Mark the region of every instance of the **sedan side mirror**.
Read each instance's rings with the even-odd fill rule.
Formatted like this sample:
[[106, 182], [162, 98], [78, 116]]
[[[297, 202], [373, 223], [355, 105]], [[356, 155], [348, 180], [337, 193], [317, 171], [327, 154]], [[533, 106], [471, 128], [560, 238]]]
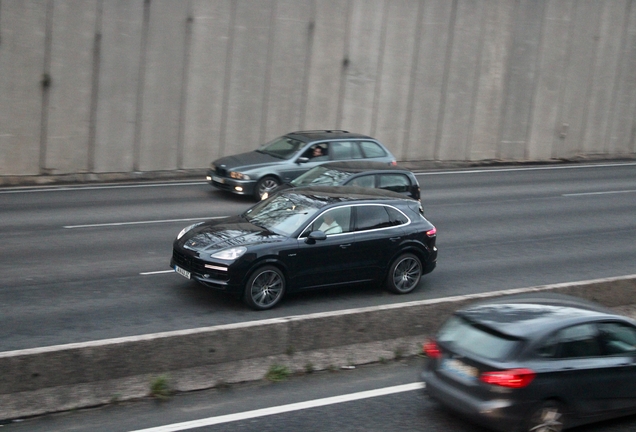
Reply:
[[317, 240], [325, 240], [327, 237], [325, 233], [322, 231], [318, 230], [316, 231], [312, 231], [308, 236], [305, 241], [308, 244], [315, 244]]
[[309, 158], [307, 157], [302, 156], [297, 159], [297, 163], [305, 163], [309, 161]]

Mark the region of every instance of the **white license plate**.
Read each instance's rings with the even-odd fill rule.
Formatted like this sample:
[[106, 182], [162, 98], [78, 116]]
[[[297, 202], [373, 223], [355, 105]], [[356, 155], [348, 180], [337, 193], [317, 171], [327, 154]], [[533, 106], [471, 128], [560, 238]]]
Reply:
[[215, 183], [216, 182], [223, 184], [224, 183], [224, 179], [220, 177], [217, 176], [213, 176], [212, 179]]
[[188, 279], [191, 279], [191, 273], [175, 265], [174, 269], [176, 273], [177, 273]]
[[445, 359], [442, 364], [442, 369], [452, 372], [465, 378], [472, 379], [477, 378], [478, 374], [478, 369], [474, 367], [467, 365], [461, 361], [456, 359]]

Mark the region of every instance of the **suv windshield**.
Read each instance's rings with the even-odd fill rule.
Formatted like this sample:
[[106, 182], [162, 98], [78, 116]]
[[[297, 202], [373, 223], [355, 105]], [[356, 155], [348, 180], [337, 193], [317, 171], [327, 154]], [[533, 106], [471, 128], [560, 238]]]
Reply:
[[288, 159], [295, 155], [304, 145], [306, 143], [284, 136], [275, 139], [261, 146], [257, 151], [263, 153], [282, 159]]
[[453, 316], [443, 325], [438, 334], [437, 339], [442, 345], [446, 344], [454, 350], [458, 348], [465, 352], [475, 354], [483, 358], [491, 360], [502, 360], [506, 358], [521, 344], [521, 340], [507, 336], [477, 325], [457, 316]]
[[332, 169], [323, 166], [319, 166], [313, 168], [290, 182], [295, 187], [313, 185], [336, 185], [340, 183], [351, 174], [340, 170]]
[[244, 216], [248, 221], [258, 226], [278, 234], [289, 236], [300, 227], [306, 223], [318, 210], [315, 201], [310, 200], [301, 195], [291, 194], [279, 195], [269, 200], [262, 201], [247, 211]]

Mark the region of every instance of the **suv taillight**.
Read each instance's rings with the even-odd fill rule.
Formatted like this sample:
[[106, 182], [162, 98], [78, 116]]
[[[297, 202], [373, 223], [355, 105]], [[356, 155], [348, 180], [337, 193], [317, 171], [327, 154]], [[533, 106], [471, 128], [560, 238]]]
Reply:
[[429, 340], [423, 344], [423, 352], [427, 357], [432, 358], [440, 358], [441, 356], [441, 352], [438, 345], [437, 345], [436, 341], [432, 340]]
[[511, 388], [523, 388], [530, 384], [537, 374], [533, 370], [524, 368], [520, 368], [518, 369], [513, 369], [498, 371], [485, 372], [480, 375], [480, 380], [488, 384]]
[[426, 235], [429, 237], [434, 237], [436, 234], [436, 228], [434, 227], [433, 229], [426, 231]]

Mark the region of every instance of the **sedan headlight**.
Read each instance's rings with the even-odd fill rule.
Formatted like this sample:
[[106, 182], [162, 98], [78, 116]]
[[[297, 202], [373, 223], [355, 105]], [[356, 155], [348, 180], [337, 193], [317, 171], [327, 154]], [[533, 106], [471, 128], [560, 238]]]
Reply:
[[246, 247], [240, 246], [242, 247], [237, 247], [226, 249], [211, 255], [211, 257], [216, 259], [231, 260], [235, 260], [241, 256], [247, 251]]
[[243, 180], [250, 180], [250, 179], [249, 175], [238, 172], [232, 171], [230, 172], [229, 173], [229, 177], [236, 179]]
[[204, 222], [200, 222], [188, 226], [182, 229], [177, 236], [177, 240], [178, 240], [183, 237], [186, 233], [195, 227], [203, 223]]

